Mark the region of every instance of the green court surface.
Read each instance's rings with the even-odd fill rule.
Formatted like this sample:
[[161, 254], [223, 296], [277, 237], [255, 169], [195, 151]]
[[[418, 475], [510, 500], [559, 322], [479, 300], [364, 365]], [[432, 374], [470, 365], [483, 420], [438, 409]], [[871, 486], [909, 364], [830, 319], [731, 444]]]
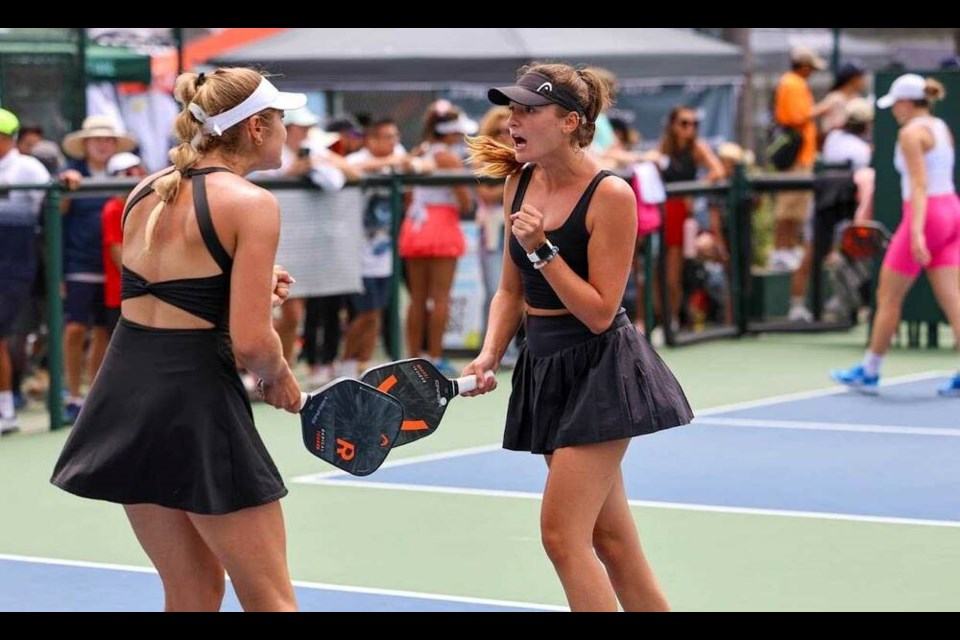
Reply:
[[[922, 471], [927, 449], [898, 457], [905, 445], [938, 449], [960, 446], [940, 405], [927, 402], [924, 394], [934, 395], [935, 379], [908, 375], [952, 371], [960, 362], [955, 351], [894, 348], [885, 367], [885, 377], [906, 380], [911, 394], [889, 402], [889, 411], [867, 420], [848, 413], [816, 421], [791, 421], [770, 429], [692, 426], [634, 440], [623, 469], [644, 545], [674, 610], [960, 610], [960, 511], [953, 475], [906, 480], [925, 504], [912, 512], [910, 494], [886, 501], [882, 482], [871, 492], [871, 466], [850, 452], [861, 448], [894, 476]], [[562, 590], [539, 541], [536, 461], [530, 454], [497, 452], [509, 388], [509, 372], [500, 372], [500, 388], [490, 395], [454, 401], [435, 436], [391, 452], [387, 465], [365, 481], [302, 481], [334, 470], [303, 451], [297, 417], [255, 405], [258, 427], [291, 492], [282, 502], [287, 524], [291, 571], [295, 581], [419, 594], [438, 600], [463, 598], [517, 605], [565, 605]], [[119, 506], [77, 498], [48, 484], [49, 475], [68, 430], [13, 435], [0, 441], [0, 558], [47, 559], [149, 568]], [[695, 411], [793, 394], [815, 411], [829, 402], [848, 402], [845, 393], [797, 394], [832, 389], [826, 370], [855, 362], [861, 355], [866, 334], [860, 330], [837, 334], [768, 335], [659, 351], [683, 384]], [[730, 496], [704, 492], [707, 483], [682, 452], [706, 446], [697, 429], [709, 434], [735, 434], [744, 440], [731, 445], [718, 436], [715, 457], [743, 455], [743, 472]], [[675, 461], [659, 460], [666, 472], [646, 477], [631, 454], [671, 444]], [[825, 492], [820, 477], [837, 471], [836, 493], [854, 497], [829, 509], [820, 505], [826, 496], [804, 495], [806, 481], [810, 492]], [[659, 481], [678, 487], [678, 498], [662, 497], [655, 486]], [[767, 460], [774, 446], [783, 450], [768, 466], [751, 467], [753, 458]], [[785, 480], [772, 477], [792, 464], [794, 451], [798, 471]], [[728, 470], [713, 477], [719, 485], [727, 481]], [[31, 610], [29, 601], [6, 607]], [[142, 603], [146, 609], [162, 607], [158, 601]], [[930, 433], [910, 434], [913, 425]], [[511, 472], [528, 479], [513, 483]], [[913, 409], [926, 410], [924, 423]], [[777, 408], [774, 418], [791, 417]]]

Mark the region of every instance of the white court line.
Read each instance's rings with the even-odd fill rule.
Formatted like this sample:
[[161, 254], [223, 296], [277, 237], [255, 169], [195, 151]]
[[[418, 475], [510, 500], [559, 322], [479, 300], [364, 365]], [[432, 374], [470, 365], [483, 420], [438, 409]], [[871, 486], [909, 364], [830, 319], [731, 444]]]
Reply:
[[[502, 446], [497, 444], [480, 446], [410, 457], [397, 460], [384, 462], [378, 470], [434, 461], [448, 459], [500, 450]], [[321, 480], [340, 477], [351, 477], [347, 472], [339, 470], [318, 473], [299, 476], [292, 478], [290, 482], [309, 483], [316, 483]]]
[[[293, 584], [298, 587], [309, 589], [412, 598], [427, 600], [451, 602], [552, 611], [570, 611], [567, 607], [556, 605], [439, 594], [434, 593], [332, 584], [294, 580]], [[148, 567], [35, 557], [0, 554], [0, 561], [8, 561], [105, 570], [157, 574], [156, 570]]]
[[[659, 509], [783, 517], [889, 524], [960, 528], [960, 521], [856, 515], [839, 513], [721, 506], [690, 503], [666, 502], [639, 500], [628, 500], [630, 506]], [[340, 481], [321, 481], [315, 483], [329, 486], [348, 487], [362, 487], [368, 489], [377, 489], [454, 495], [541, 500], [542, 494], [530, 492], [476, 489], [467, 488], [350, 480]]]
[[[706, 416], [733, 411], [767, 406], [790, 401], [809, 399], [845, 393], [849, 389], [843, 385], [815, 390], [778, 395], [755, 400], [717, 406], [694, 412], [698, 416]], [[952, 375], [948, 371], [927, 371], [884, 379], [880, 384], [881, 388]]]
[[960, 437], [960, 429], [916, 427], [881, 425], [796, 421], [792, 420], [774, 420], [712, 417], [694, 419], [693, 425], [709, 425], [739, 427], [826, 431], [873, 433]]

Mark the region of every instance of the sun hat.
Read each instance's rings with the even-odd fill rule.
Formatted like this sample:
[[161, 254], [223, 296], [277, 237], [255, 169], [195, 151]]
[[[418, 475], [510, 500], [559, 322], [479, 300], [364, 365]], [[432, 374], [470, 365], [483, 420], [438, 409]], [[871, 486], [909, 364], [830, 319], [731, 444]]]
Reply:
[[76, 159], [82, 159], [85, 155], [84, 140], [91, 138], [115, 138], [118, 142], [118, 151], [128, 152], [133, 150], [137, 145], [136, 140], [131, 136], [122, 131], [115, 119], [107, 115], [91, 115], [84, 119], [80, 130], [68, 134], [63, 138], [62, 145], [64, 152], [69, 156]]

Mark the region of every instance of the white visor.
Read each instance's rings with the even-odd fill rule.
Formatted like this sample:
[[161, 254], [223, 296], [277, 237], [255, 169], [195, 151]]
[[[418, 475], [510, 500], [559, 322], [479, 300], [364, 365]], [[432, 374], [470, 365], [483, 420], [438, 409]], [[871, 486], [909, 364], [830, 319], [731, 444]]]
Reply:
[[437, 123], [434, 128], [435, 132], [442, 135], [453, 134], [475, 135], [479, 128], [479, 124], [462, 113], [456, 118], [458, 119]]
[[281, 92], [271, 83], [266, 78], [262, 78], [258, 87], [249, 97], [235, 107], [214, 116], [209, 116], [195, 103], [189, 104], [189, 109], [202, 125], [202, 133], [220, 136], [229, 128], [266, 109], [271, 108], [283, 111], [299, 109], [305, 106], [307, 99], [303, 93], [295, 93]]

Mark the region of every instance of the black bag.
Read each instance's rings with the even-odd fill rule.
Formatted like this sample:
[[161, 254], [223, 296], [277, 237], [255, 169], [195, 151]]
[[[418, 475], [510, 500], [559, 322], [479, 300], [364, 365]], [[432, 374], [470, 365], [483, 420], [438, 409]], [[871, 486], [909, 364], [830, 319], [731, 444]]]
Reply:
[[792, 167], [795, 163], [802, 144], [802, 135], [797, 129], [776, 125], [771, 129], [770, 141], [766, 149], [766, 156], [768, 160], [778, 170], [783, 171]]

